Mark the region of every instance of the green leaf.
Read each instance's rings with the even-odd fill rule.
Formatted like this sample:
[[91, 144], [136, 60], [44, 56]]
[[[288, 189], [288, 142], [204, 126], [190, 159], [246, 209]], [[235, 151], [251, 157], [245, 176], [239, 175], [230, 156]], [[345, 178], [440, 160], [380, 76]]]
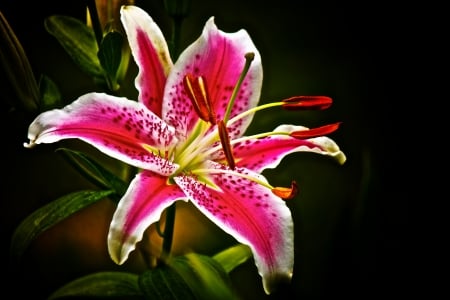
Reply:
[[52, 300], [64, 297], [135, 297], [142, 296], [138, 283], [138, 275], [125, 272], [100, 272], [98, 273], [90, 274], [72, 281], [58, 289], [49, 296], [48, 300]]
[[228, 275], [219, 263], [214, 259], [208, 256], [192, 253], [186, 255], [176, 257], [169, 261], [169, 266], [175, 270], [184, 280], [193, 292], [197, 299], [204, 300], [214, 299], [218, 300], [223, 299], [225, 300], [238, 299]]
[[84, 176], [94, 184], [103, 189], [110, 189], [114, 190], [117, 196], [112, 196], [114, 200], [119, 200], [118, 196], [120, 196], [124, 194], [128, 186], [127, 183], [111, 172], [103, 167], [102, 165], [97, 162], [81, 152], [72, 150], [65, 148], [60, 148], [56, 150], [61, 152], [66, 160], [77, 170]]
[[36, 210], [22, 221], [13, 233], [10, 250], [12, 258], [16, 261], [19, 261], [22, 255], [33, 240], [40, 234], [54, 225], [68, 217], [74, 213], [89, 205], [94, 203], [112, 194], [114, 192], [109, 190], [110, 191], [80, 191], [69, 194], [55, 200]]
[[146, 299], [162, 299], [185, 300], [195, 300], [196, 298], [184, 279], [173, 269], [168, 266], [164, 265], [145, 272], [139, 276], [139, 286]]
[[126, 43], [124, 43], [122, 50], [121, 62], [118, 69], [116, 73], [116, 76], [118, 84], [121, 84], [125, 78], [127, 74], [130, 60], [131, 56], [131, 51], [129, 45]]
[[41, 95], [41, 102], [40, 111], [46, 111], [54, 108], [58, 108], [62, 106], [61, 94], [57, 86], [48, 76], [42, 75], [39, 82], [39, 87]]
[[[10, 100], [10, 104], [15, 108], [23, 109], [28, 112], [36, 112], [39, 101], [39, 93], [38, 86], [33, 73], [31, 65], [21, 44], [2, 12], [0, 10], [0, 42], [0, 64], [1, 70], [5, 73], [8, 80], [6, 86], [10, 85], [14, 92], [15, 96]], [[2, 88], [6, 85], [2, 82]], [[1, 96], [5, 97], [4, 92]]]
[[237, 245], [233, 246], [222, 251], [213, 256], [213, 257], [224, 269], [228, 274], [230, 272], [238, 266], [245, 262], [252, 257], [252, 253], [250, 248], [242, 243]]
[[98, 53], [98, 57], [103, 68], [106, 72], [108, 79], [108, 84], [110, 85], [110, 89], [113, 91], [117, 90], [119, 87], [117, 83], [117, 72], [121, 63], [123, 42], [124, 40], [123, 35], [119, 32], [115, 31], [111, 31], [106, 34], [102, 40]]
[[90, 75], [97, 78], [103, 78], [103, 71], [97, 56], [98, 48], [97, 42], [93, 30], [81, 21], [73, 17], [57, 15], [53, 15], [45, 19], [45, 27], [48, 32], [54, 36], [76, 64], [85, 72]]

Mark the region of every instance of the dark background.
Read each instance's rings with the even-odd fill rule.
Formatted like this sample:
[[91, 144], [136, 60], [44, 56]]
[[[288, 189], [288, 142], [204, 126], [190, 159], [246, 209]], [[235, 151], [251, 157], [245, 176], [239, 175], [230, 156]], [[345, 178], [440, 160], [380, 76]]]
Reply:
[[[347, 162], [342, 166], [327, 158], [309, 154], [293, 154], [286, 158], [276, 170], [269, 170], [265, 173], [271, 182], [283, 185], [295, 178], [300, 186], [300, 195], [288, 204], [293, 213], [295, 225], [295, 263], [293, 283], [278, 295], [264, 296], [260, 279], [252, 262], [240, 266], [230, 274], [242, 299], [271, 299], [291, 297], [298, 299], [327, 299], [333, 297], [364, 299], [382, 296], [403, 296], [410, 291], [407, 284], [413, 275], [406, 250], [408, 213], [406, 195], [397, 190], [393, 183], [399, 173], [388, 157], [388, 149], [395, 149], [391, 133], [396, 133], [392, 119], [395, 109], [404, 102], [397, 91], [404, 60], [402, 56], [407, 25], [398, 21], [398, 12], [386, 3], [378, 2], [369, 5], [343, 1], [332, 3], [325, 1], [233, 1], [220, 2], [193, 0], [190, 13], [184, 23], [182, 35], [182, 49], [196, 39], [207, 19], [212, 15], [220, 29], [231, 32], [245, 27], [261, 53], [264, 71], [264, 80], [261, 102], [275, 101], [295, 95], [326, 95], [333, 98], [334, 104], [328, 111], [293, 113], [267, 111], [256, 115], [249, 132], [269, 131], [282, 123], [295, 123], [311, 127], [342, 121], [342, 127], [331, 135], [347, 156]], [[86, 209], [45, 233], [30, 246], [20, 266], [12, 265], [5, 260], [7, 283], [12, 293], [42, 300], [60, 285], [80, 276], [101, 270], [122, 270], [111, 262], [106, 254], [104, 235], [114, 208], [110, 202], [104, 201]], [[1, 226], [4, 242], [2, 256], [8, 258], [8, 243], [14, 229], [23, 218], [46, 203], [69, 192], [91, 187], [54, 151], [55, 145], [42, 145], [32, 150], [22, 148], [30, 118], [12, 110], [7, 102], [15, 96], [1, 71], [2, 127], [6, 137], [3, 146], [7, 156], [3, 163], [6, 176], [2, 179]], [[82, 94], [97, 89], [91, 80], [76, 67], [54, 38], [45, 31], [43, 21], [46, 16], [61, 14], [84, 18], [85, 8], [82, 1], [36, 1], [24, 3], [20, 1], [1, 0], [0, 7], [24, 47], [36, 75], [45, 74], [58, 83], [65, 101], [70, 102]], [[189, 206], [181, 206], [177, 228], [179, 234], [174, 246], [181, 251], [188, 249], [211, 254], [234, 241], [216, 228]], [[136, 1], [137, 5], [147, 10], [168, 36], [171, 22], [164, 11], [162, 1]], [[122, 267], [131, 270], [137, 270], [132, 261]], [[134, 77], [133, 69], [129, 77], [131, 83]]]

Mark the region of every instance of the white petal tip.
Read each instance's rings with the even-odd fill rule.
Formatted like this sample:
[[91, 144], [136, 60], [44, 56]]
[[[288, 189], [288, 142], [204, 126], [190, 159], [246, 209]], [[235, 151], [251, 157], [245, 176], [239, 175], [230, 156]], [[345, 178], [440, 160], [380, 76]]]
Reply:
[[36, 144], [35, 142], [31, 141], [29, 142], [31, 143], [23, 143], [23, 146], [26, 148], [33, 148]]
[[263, 287], [266, 294], [269, 295], [279, 291], [287, 286], [291, 283], [292, 276], [292, 272], [288, 273], [279, 274], [272, 274], [269, 276], [263, 278]]
[[337, 152], [334, 156], [336, 160], [337, 160], [339, 164], [343, 165], [346, 161], [346, 159], [347, 159], [345, 154], [341, 151]]
[[123, 256], [117, 255], [117, 253], [110, 251], [110, 256], [113, 262], [117, 264], [117, 265], [121, 265], [127, 260], [127, 256]]
[[113, 261], [115, 263], [118, 265], [122, 265], [127, 259], [130, 252], [134, 249], [134, 245], [127, 248], [125, 245], [120, 242], [121, 238], [113, 238], [111, 237], [112, 233], [112, 230], [109, 237], [108, 238], [108, 250], [110, 257]]

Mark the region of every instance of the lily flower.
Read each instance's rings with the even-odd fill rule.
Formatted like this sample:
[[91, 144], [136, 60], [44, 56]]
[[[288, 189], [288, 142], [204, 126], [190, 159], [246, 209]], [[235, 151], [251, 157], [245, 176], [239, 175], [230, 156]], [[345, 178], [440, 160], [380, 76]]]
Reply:
[[53, 143], [63, 139], [78, 138], [92, 145], [104, 153], [140, 169], [119, 202], [112, 219], [108, 237], [108, 248], [112, 259], [118, 264], [124, 263], [149, 226], [158, 221], [163, 210], [178, 200], [189, 201], [214, 223], [241, 243], [250, 247], [266, 293], [272, 293], [278, 282], [292, 278], [294, 259], [294, 239], [292, 215], [284, 200], [295, 197], [298, 188], [294, 180], [288, 187], [273, 187], [261, 173], [265, 168], [275, 168], [286, 154], [302, 151], [314, 152], [336, 158], [342, 164], [346, 157], [333, 140], [322, 135], [337, 130], [337, 124], [314, 129], [293, 125], [281, 125], [273, 131], [250, 136], [243, 136], [256, 111], [278, 106], [289, 110], [304, 109], [309, 107], [321, 109], [330, 106], [330, 97], [300, 97], [258, 106], [263, 78], [261, 57], [247, 32], [242, 29], [231, 34], [217, 29], [212, 16], [206, 23], [200, 37], [182, 52], [176, 62], [172, 62], [166, 42], [160, 29], [146, 12], [135, 6], [122, 6], [121, 19], [127, 35], [133, 57], [139, 69], [135, 82], [139, 94], [137, 101], [102, 93], [87, 93], [65, 107], [39, 114], [29, 127], [27, 148], [42, 143]]

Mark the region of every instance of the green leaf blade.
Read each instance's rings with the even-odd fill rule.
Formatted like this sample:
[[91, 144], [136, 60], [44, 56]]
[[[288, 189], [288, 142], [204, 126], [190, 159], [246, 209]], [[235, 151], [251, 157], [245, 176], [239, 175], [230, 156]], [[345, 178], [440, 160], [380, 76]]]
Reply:
[[118, 71], [121, 64], [122, 56], [122, 50], [123, 46], [124, 38], [121, 33], [115, 31], [111, 31], [106, 34], [103, 39], [98, 52], [98, 57], [101, 64], [106, 73], [111, 90], [116, 91], [119, 87], [117, 82], [118, 78]]
[[218, 262], [211, 257], [194, 253], [190, 253], [183, 256], [179, 256], [172, 259], [169, 264], [184, 280], [193, 292], [197, 299], [204, 300], [214, 299], [217, 300], [224, 300], [239, 299], [232, 285], [230, 277]]
[[238, 266], [245, 262], [252, 257], [252, 253], [250, 248], [243, 244], [239, 244], [228, 248], [220, 252], [212, 257], [224, 268], [227, 273], [229, 273]]
[[68, 162], [81, 174], [90, 181], [97, 186], [102, 189], [110, 189], [115, 190], [116, 194], [113, 198], [118, 201], [117, 195], [119, 195], [120, 196], [124, 194], [128, 186], [126, 182], [105, 168], [94, 159], [79, 151], [76, 151], [65, 148], [58, 148], [57, 151], [59, 151]]
[[38, 209], [26, 217], [15, 230], [13, 234], [10, 249], [10, 251], [13, 261], [19, 261], [21, 257], [32, 241], [36, 239], [38, 235], [65, 219], [76, 212], [112, 194], [114, 192], [110, 190], [106, 191], [81, 191], [72, 193], [59, 198]]
[[54, 15], [45, 19], [45, 27], [48, 32], [55, 37], [76, 64], [86, 73], [96, 78], [103, 78], [103, 70], [97, 57], [98, 47], [96, 39], [93, 30], [76, 18], [68, 16]]
[[58, 289], [49, 296], [48, 300], [52, 300], [69, 297], [96, 297], [100, 298], [113, 297], [141, 297], [142, 295], [138, 283], [138, 275], [132, 273], [122, 272], [100, 272], [98, 273], [90, 274], [72, 281]]
[[45, 111], [56, 108], [60, 108], [63, 104], [61, 99], [61, 95], [58, 86], [48, 76], [42, 75], [39, 81], [39, 88], [41, 96], [40, 111]]
[[5, 73], [7, 79], [13, 90], [16, 97], [13, 97], [10, 104], [15, 108], [23, 109], [27, 112], [36, 112], [40, 101], [38, 85], [35, 79], [31, 65], [25, 52], [18, 38], [15, 34], [8, 21], [0, 10], [0, 42], [0, 63], [1, 71]]
[[163, 265], [143, 273], [139, 276], [139, 286], [146, 299], [161, 299], [184, 300], [196, 300], [196, 298], [189, 287], [180, 275], [173, 269], [168, 266]]

